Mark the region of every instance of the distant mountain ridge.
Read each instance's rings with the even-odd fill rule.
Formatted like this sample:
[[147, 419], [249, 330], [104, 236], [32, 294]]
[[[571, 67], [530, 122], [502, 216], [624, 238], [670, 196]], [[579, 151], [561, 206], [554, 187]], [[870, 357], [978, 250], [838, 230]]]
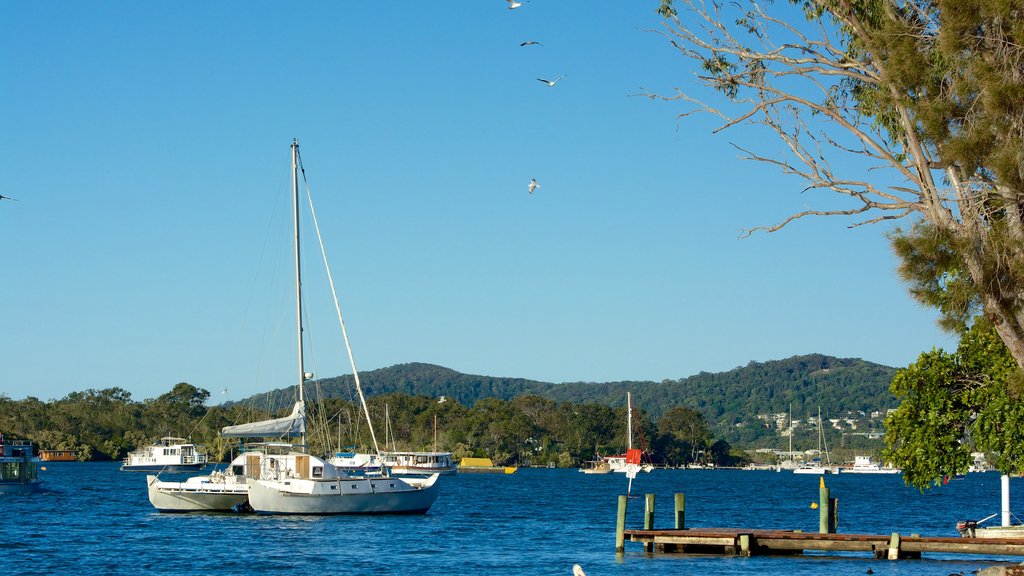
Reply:
[[[819, 354], [809, 354], [775, 361], [755, 362], [721, 373], [704, 372], [678, 380], [642, 381], [549, 383], [526, 379], [465, 374], [445, 367], [424, 363], [408, 363], [360, 373], [360, 381], [366, 396], [401, 393], [414, 396], [447, 397], [469, 407], [482, 398], [491, 397], [508, 400], [528, 393], [562, 402], [593, 403], [617, 407], [625, 404], [626, 391], [633, 392], [634, 404], [655, 420], [676, 405], [699, 410], [715, 430], [731, 441], [742, 440], [742, 433], [735, 430], [757, 422], [757, 414], [788, 412], [791, 408], [796, 419], [815, 413], [819, 406], [824, 414], [839, 415], [846, 412], [882, 410], [898, 405], [887, 389], [896, 369], [860, 359], [840, 358]], [[349, 399], [354, 398], [354, 381], [351, 374], [317, 381], [322, 397]], [[251, 397], [241, 402], [267, 407], [269, 398], [278, 399], [273, 405], [276, 410], [292, 403], [294, 386]]]

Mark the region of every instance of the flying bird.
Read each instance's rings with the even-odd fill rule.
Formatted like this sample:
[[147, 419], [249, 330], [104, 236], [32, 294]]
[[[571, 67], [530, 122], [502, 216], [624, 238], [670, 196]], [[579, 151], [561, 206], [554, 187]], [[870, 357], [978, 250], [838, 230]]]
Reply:
[[565, 75], [564, 75], [552, 80], [550, 80], [539, 78], [536, 79], [540, 81], [547, 84], [550, 87], [554, 87], [559, 81], [565, 77]]
[[528, 192], [531, 194], [538, 188], [540, 187], [535, 178], [530, 180], [531, 181], [528, 186]]
[[17, 199], [14, 199], [14, 198], [1, 195], [0, 196], [0, 200], [6, 199], [9, 200], [17, 201]]
[[506, 0], [508, 3], [508, 9], [512, 10], [518, 8], [522, 6], [522, 3], [515, 0]]
[[531, 45], [543, 45], [539, 42], [535, 41], [525, 41], [520, 44], [521, 47]]

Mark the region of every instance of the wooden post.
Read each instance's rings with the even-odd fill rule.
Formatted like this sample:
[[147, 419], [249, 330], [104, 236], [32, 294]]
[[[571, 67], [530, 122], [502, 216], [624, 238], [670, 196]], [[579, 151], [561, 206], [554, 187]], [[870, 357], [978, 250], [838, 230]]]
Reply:
[[898, 560], [900, 555], [900, 536], [897, 532], [893, 532], [890, 539], [888, 551], [888, 560]]
[[837, 498], [829, 498], [829, 519], [828, 532], [832, 534], [837, 533], [838, 516], [837, 505]]
[[685, 529], [684, 516], [685, 518], [685, 494], [681, 493], [677, 493], [675, 496], [675, 529]]
[[618, 507], [616, 527], [616, 553], [620, 554], [624, 553], [624, 530], [626, 514], [627, 495], [620, 495], [618, 498]]
[[750, 543], [751, 535], [749, 534], [739, 534], [740, 555], [747, 557], [752, 556]]
[[831, 515], [829, 509], [830, 500], [829, 495], [829, 490], [825, 485], [824, 478], [820, 478], [819, 495], [819, 533], [825, 534], [829, 532], [829, 520]]
[[[645, 498], [644, 530], [653, 530], [654, 526], [655, 494], [647, 493]], [[654, 552], [654, 542], [645, 543], [645, 552]]]

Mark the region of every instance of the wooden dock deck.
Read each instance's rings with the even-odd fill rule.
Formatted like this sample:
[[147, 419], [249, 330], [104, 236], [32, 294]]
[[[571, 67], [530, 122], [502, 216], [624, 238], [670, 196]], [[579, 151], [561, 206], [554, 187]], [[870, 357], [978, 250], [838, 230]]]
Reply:
[[635, 529], [622, 531], [625, 541], [644, 543], [647, 550], [668, 553], [733, 555], [747, 556], [760, 555], [797, 555], [809, 550], [822, 551], [867, 552], [880, 559], [902, 559], [921, 558], [922, 553], [978, 554], [1001, 556], [1006, 555], [1024, 555], [1024, 539], [1006, 539], [904, 536], [894, 533], [890, 535], [815, 533], [784, 530], [767, 530], [720, 528], [696, 528], [692, 529]]
[[892, 560], [921, 558], [923, 553], [1005, 556], [1024, 556], [1024, 538], [972, 538], [910, 535], [904, 536], [896, 532], [887, 535], [869, 534], [837, 534], [836, 501], [822, 482], [820, 488], [820, 527], [817, 533], [794, 530], [731, 528], [685, 528], [685, 495], [674, 494], [674, 529], [654, 529], [655, 495], [645, 495], [644, 529], [625, 529], [627, 497], [620, 495], [616, 528], [616, 553], [624, 553], [626, 542], [643, 543], [645, 552], [654, 553], [668, 553], [752, 556], [759, 555], [800, 555], [807, 551], [842, 552], [868, 552], [875, 558]]

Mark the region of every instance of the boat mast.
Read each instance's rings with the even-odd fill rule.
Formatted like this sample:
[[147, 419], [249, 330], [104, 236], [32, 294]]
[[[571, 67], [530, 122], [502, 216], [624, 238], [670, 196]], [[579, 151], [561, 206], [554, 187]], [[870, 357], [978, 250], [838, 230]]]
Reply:
[[[301, 284], [300, 245], [299, 210], [298, 165], [298, 152], [299, 142], [294, 138], [291, 149], [293, 203], [294, 225], [294, 249], [295, 271], [297, 335], [298, 344], [297, 348], [298, 374], [299, 379], [298, 384], [299, 402], [304, 402], [304, 382], [306, 378], [304, 367], [302, 311]], [[302, 443], [305, 444], [305, 436], [303, 432]]]
[[632, 449], [632, 414], [631, 393], [627, 391], [627, 449]]
[[792, 404], [790, 404], [789, 408], [789, 458], [792, 463], [793, 459], [793, 447], [792, 443], [793, 439], [793, 432], [792, 409]]

